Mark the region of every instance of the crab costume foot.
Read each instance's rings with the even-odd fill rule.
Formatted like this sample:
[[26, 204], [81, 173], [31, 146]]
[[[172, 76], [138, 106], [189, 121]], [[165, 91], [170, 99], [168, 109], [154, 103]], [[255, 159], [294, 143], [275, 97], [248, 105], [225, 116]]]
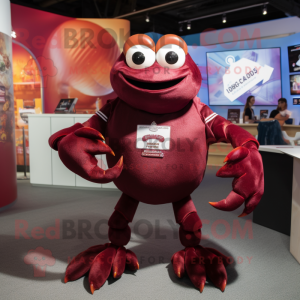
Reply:
[[176, 252], [171, 259], [173, 267], [175, 273], [178, 278], [182, 278], [186, 273], [196, 288], [202, 293], [207, 279], [208, 277], [214, 285], [224, 292], [227, 282], [227, 275], [225, 267], [228, 265], [228, 258], [217, 250], [210, 248], [205, 248], [199, 245], [194, 247], [187, 247], [183, 250]]
[[230, 263], [229, 259], [224, 255], [215, 249], [203, 247], [199, 245], [201, 238], [201, 233], [202, 223], [198, 215], [191, 197], [190, 196], [177, 202], [173, 203], [173, 207], [176, 221], [180, 226], [179, 231], [180, 242], [185, 248], [182, 250], [177, 252], [173, 255], [171, 260], [175, 274], [180, 278], [186, 274], [190, 279], [196, 288], [198, 288], [202, 294], [207, 278], [210, 279], [213, 284], [224, 292], [227, 282], [227, 275], [225, 267]]
[[131, 251], [122, 246], [119, 247], [110, 243], [106, 243], [108, 244], [93, 246], [82, 252], [72, 259], [66, 270], [65, 277], [65, 283], [76, 280], [83, 276], [89, 272], [89, 277], [90, 289], [92, 294], [103, 285], [110, 275], [111, 274], [116, 279], [121, 277], [125, 270], [125, 268], [132, 271], [139, 269], [139, 264], [136, 255]]
[[139, 265], [137, 257], [131, 250], [125, 249], [124, 245], [127, 245], [130, 239], [131, 231], [128, 225], [132, 220], [139, 202], [131, 198], [125, 194], [122, 195], [115, 207], [115, 209], [108, 222], [109, 227], [108, 236], [111, 243], [107, 243], [103, 245], [98, 245], [91, 247], [77, 255], [70, 263], [67, 268], [65, 275], [65, 283], [76, 280], [83, 276], [89, 272], [89, 279], [90, 289], [93, 295], [95, 290], [100, 289], [111, 274], [116, 279], [121, 277], [124, 272], [125, 268], [131, 271], [139, 270]]

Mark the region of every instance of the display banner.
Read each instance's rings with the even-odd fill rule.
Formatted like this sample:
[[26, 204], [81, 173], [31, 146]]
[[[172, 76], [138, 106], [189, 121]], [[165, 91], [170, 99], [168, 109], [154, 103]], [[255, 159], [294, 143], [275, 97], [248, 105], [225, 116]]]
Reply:
[[[22, 126], [25, 130], [27, 165], [29, 161], [28, 122], [27, 115], [31, 113], [54, 113], [61, 99], [78, 98], [74, 111], [78, 114], [93, 114], [103, 106], [108, 100], [116, 97], [110, 83], [110, 70], [122, 51], [123, 44], [130, 35], [130, 24], [129, 20], [113, 19], [77, 19], [63, 16], [18, 5], [11, 3], [12, 19], [12, 27], [17, 36], [13, 40], [13, 75], [15, 102], [17, 165], [19, 171], [24, 170]], [[5, 90], [0, 86], [0, 103], [2, 103]]]
[[279, 47], [275, 48], [257, 49], [243, 49], [211, 52], [207, 52], [207, 66], [209, 105], [245, 105], [247, 98], [251, 95], [255, 97], [255, 105], [277, 105], [278, 99], [282, 97], [281, 76], [281, 52]]
[[270, 78], [273, 72], [274, 68], [267, 65], [262, 66], [258, 63], [257, 63], [245, 58], [239, 59], [239, 61], [232, 63], [223, 76], [224, 90], [224, 95], [232, 102], [261, 82], [263, 84], [267, 82]]
[[32, 87], [38, 89], [42, 88], [43, 112], [52, 114], [61, 99], [72, 98], [79, 98], [75, 108], [77, 113], [93, 113], [101, 108], [108, 100], [116, 97], [110, 83], [110, 72], [111, 68], [121, 53], [124, 42], [130, 35], [130, 24], [129, 20], [113, 19], [77, 19], [58, 15], [18, 5], [12, 3], [12, 26], [16, 34], [16, 42], [28, 51], [28, 62], [23, 68], [22, 78], [32, 83]]

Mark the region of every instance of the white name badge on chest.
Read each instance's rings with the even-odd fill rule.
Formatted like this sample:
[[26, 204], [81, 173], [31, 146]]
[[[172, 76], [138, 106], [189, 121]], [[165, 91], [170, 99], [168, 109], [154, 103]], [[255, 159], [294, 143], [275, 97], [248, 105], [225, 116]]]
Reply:
[[169, 126], [160, 126], [158, 125], [154, 122], [153, 121], [151, 125], [137, 125], [137, 133], [136, 148], [139, 149], [165, 150], [169, 150], [170, 148], [170, 135], [171, 127]]

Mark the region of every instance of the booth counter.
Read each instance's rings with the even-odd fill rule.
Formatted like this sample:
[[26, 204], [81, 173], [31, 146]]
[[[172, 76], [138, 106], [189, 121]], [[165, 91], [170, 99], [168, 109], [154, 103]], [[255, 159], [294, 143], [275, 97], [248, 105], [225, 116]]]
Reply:
[[300, 147], [286, 146], [260, 146], [259, 149], [263, 159], [265, 188], [264, 194], [259, 204], [253, 212], [253, 222], [280, 232], [290, 235], [290, 252], [300, 264], [300, 261], [300, 179]]
[[[231, 144], [220, 143], [216, 143], [209, 146], [208, 160], [207, 164], [209, 165], [222, 166], [225, 158], [229, 152], [233, 150]], [[300, 125], [285, 125], [287, 124], [283, 125], [283, 131], [285, 131], [288, 136], [292, 138], [295, 137], [296, 133], [300, 131]], [[258, 133], [257, 129], [258, 123], [254, 123], [250, 124], [236, 124], [236, 125], [241, 127], [250, 133], [254, 136], [258, 135]]]
[[[29, 115], [29, 134], [30, 156], [30, 181], [32, 185], [48, 185], [66, 187], [91, 188], [112, 188], [117, 189], [114, 183], [102, 184], [98, 184], [90, 182], [75, 174], [66, 168], [61, 161], [58, 155], [58, 152], [51, 149], [48, 143], [48, 140], [51, 135], [60, 130], [73, 125], [78, 122], [82, 123], [89, 119], [92, 115], [86, 114], [35, 114]], [[98, 165], [107, 170], [106, 155], [97, 155], [98, 161]]]

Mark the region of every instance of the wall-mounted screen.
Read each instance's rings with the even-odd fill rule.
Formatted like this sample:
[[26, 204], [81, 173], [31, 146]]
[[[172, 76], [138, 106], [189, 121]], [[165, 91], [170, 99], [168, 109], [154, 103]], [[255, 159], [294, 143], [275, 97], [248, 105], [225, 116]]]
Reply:
[[290, 85], [291, 95], [296, 95], [300, 94], [300, 74], [296, 74], [298, 75], [290, 75]]
[[208, 88], [209, 94], [209, 105], [245, 105], [247, 97], [251, 95], [255, 96], [255, 105], [278, 105], [278, 99], [282, 97], [281, 84], [281, 73], [280, 48], [270, 48], [266, 49], [259, 49], [239, 50], [216, 52], [207, 52], [207, 59]]
[[289, 69], [290, 73], [295, 72], [300, 72], [300, 45], [296, 45], [294, 46], [289, 46], [288, 49]]
[[300, 98], [293, 98], [293, 105], [300, 105]]

